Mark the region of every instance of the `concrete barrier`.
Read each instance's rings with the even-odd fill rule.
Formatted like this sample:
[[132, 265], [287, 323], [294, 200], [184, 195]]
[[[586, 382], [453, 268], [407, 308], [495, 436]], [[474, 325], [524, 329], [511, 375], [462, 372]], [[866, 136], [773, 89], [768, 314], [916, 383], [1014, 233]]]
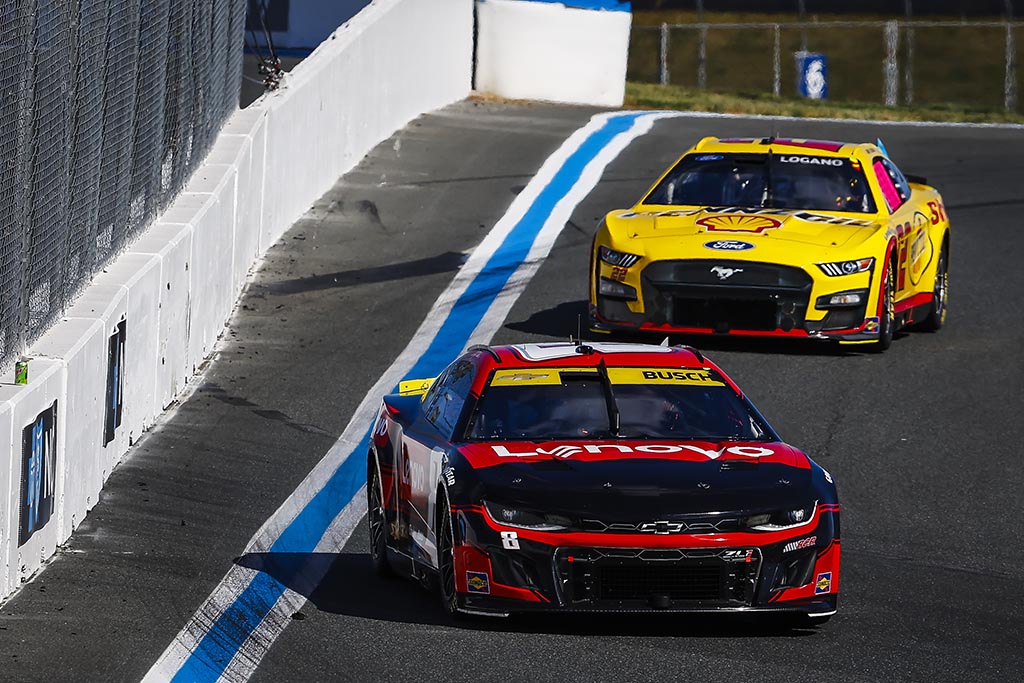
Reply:
[[[5, 590], [15, 590], [23, 579], [35, 572], [64, 539], [59, 519], [65, 479], [65, 444], [66, 363], [56, 359], [36, 358], [30, 361], [31, 384], [26, 385], [0, 384], [0, 416], [8, 415], [10, 420], [0, 417], [0, 430], [6, 425], [10, 427], [1, 433], [0, 480], [6, 483], [6, 494], [0, 510], [0, 549], [3, 553]], [[80, 349], [71, 349], [74, 356]]]
[[29, 350], [29, 384], [17, 386], [10, 375], [0, 381], [0, 599], [9, 595], [55, 552], [96, 502], [103, 482], [130, 447], [166, 408], [179, 398], [189, 379], [211, 355], [254, 263], [310, 206], [373, 147], [420, 114], [465, 97], [470, 91], [473, 31], [473, 0], [377, 0], [339, 28], [285, 79], [280, 89], [230, 118], [203, 165], [172, 204], [119, 258], [101, 273], [58, 323]]
[[621, 106], [623, 102], [631, 16], [629, 3], [623, 0], [477, 0], [478, 23], [476, 89], [514, 99], [531, 99], [604, 106]]

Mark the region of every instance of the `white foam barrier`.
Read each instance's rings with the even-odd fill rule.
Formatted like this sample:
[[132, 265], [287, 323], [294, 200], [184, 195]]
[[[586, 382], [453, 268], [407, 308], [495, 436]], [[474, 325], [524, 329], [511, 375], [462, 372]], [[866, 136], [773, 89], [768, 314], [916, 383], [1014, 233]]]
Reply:
[[[205, 162], [168, 209], [101, 274], [56, 324], [29, 351], [29, 383], [15, 386], [12, 371], [0, 383], [0, 600], [13, 592], [64, 542], [97, 500], [101, 486], [126, 451], [181, 394], [189, 378], [211, 354], [255, 261], [328, 189], [376, 145], [418, 115], [465, 97], [470, 91], [473, 31], [473, 0], [377, 0], [335, 32], [285, 79], [282, 88], [236, 114], [226, 123]], [[32, 529], [23, 529], [23, 520], [32, 520]]]
[[514, 99], [531, 99], [604, 106], [619, 106], [623, 105], [631, 15], [629, 3], [619, 0], [477, 0], [478, 32], [476, 56], [476, 89]]

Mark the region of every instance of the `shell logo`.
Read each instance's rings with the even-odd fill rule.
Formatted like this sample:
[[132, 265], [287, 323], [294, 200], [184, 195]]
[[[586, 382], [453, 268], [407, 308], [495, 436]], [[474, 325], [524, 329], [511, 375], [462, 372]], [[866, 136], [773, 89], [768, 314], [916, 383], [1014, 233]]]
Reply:
[[708, 231], [723, 232], [762, 233], [767, 230], [782, 227], [782, 222], [775, 218], [763, 215], [737, 214], [718, 214], [707, 216], [696, 221], [696, 224], [704, 228]]

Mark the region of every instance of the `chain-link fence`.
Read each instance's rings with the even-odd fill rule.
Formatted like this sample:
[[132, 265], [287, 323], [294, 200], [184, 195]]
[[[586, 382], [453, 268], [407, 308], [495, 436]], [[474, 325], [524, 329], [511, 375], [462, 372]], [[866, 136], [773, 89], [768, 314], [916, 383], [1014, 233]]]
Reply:
[[4, 369], [59, 316], [76, 294], [169, 203], [207, 152], [224, 121], [238, 106], [246, 0], [7, 0], [0, 3], [0, 148], [0, 371]]
[[796, 95], [796, 75], [793, 53], [809, 50], [827, 55], [829, 99], [882, 103], [888, 105], [949, 103], [967, 107], [1002, 108], [1016, 112], [1021, 78], [1018, 67], [1024, 23], [1012, 21], [889, 21], [848, 21], [719, 23], [701, 22], [632, 27], [628, 80], [742, 92], [770, 92], [776, 95]]

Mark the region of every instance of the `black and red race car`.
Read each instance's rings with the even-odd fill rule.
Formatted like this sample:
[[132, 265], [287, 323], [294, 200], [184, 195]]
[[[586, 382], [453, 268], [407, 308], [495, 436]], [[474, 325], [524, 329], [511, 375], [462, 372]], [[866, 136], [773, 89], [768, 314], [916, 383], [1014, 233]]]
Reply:
[[580, 611], [787, 612], [817, 623], [828, 619], [837, 609], [840, 563], [839, 504], [832, 476], [798, 449], [784, 443], [731, 379], [698, 351], [685, 347], [605, 343], [547, 343], [473, 348], [450, 364], [436, 379], [403, 382], [397, 394], [386, 396], [373, 429], [367, 475], [368, 519], [372, 559], [379, 574], [399, 573], [438, 587], [447, 611], [497, 615], [538, 610]]

